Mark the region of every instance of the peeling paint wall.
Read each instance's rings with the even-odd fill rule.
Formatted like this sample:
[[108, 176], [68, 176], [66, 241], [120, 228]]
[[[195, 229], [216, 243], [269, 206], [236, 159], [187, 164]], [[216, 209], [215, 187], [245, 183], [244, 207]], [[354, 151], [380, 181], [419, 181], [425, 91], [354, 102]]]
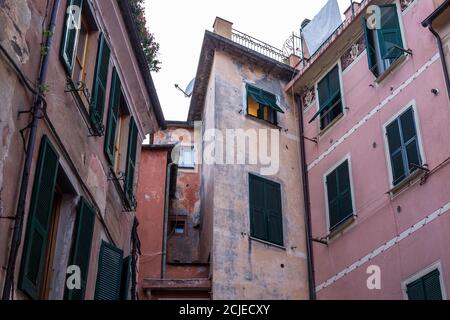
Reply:
[[[208, 243], [212, 254], [213, 299], [307, 299], [308, 295], [303, 203], [301, 185], [298, 133], [298, 119], [292, 98], [283, 91], [285, 82], [272, 77], [268, 72], [254, 67], [248, 62], [225, 53], [216, 51], [209, 89], [204, 111], [204, 128], [217, 128], [223, 132], [227, 129], [272, 129], [266, 124], [246, 116], [245, 91], [245, 83], [249, 82], [278, 96], [285, 113], [279, 116], [280, 136], [279, 146], [280, 152], [280, 169], [274, 176], [265, 177], [281, 184], [282, 210], [285, 248], [280, 248], [250, 239], [249, 190], [248, 173], [259, 173], [262, 165], [203, 165], [202, 176], [202, 209], [203, 225], [201, 242], [206, 241], [202, 246], [208, 253]], [[223, 142], [216, 139], [216, 148]]]

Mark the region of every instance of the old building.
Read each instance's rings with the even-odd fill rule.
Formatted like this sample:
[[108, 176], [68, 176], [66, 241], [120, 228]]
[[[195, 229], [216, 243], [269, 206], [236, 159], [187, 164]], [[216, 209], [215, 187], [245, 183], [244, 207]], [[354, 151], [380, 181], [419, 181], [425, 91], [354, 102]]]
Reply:
[[128, 1], [73, 0], [34, 1], [30, 0], [0, 0], [0, 98], [1, 102], [0, 115], [0, 287], [3, 291], [3, 299], [135, 299], [136, 268], [138, 248], [135, 192], [140, 160], [140, 145], [146, 134], [159, 130], [165, 123], [142, 48]]
[[[448, 55], [448, 1], [419, 0], [399, 1], [371, 1], [367, 0], [348, 11], [344, 22], [313, 56], [305, 55], [305, 62], [299, 65], [299, 73], [286, 88], [301, 96], [305, 142], [306, 164], [310, 193], [315, 282], [315, 291], [319, 299], [446, 299], [450, 281], [450, 256], [448, 252], [450, 213], [450, 146], [448, 139], [450, 132], [450, 110], [448, 90], [448, 76], [445, 59]], [[431, 32], [421, 26], [430, 26]], [[375, 20], [376, 28], [369, 24]]]

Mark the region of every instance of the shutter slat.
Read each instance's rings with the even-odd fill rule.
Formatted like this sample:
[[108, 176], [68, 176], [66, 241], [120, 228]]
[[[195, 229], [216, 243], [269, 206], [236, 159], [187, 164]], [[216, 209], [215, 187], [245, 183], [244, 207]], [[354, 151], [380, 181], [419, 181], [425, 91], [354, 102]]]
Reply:
[[111, 88], [109, 108], [107, 126], [105, 140], [104, 150], [107, 157], [111, 165], [114, 166], [115, 156], [114, 158], [115, 153], [116, 133], [118, 119], [119, 113], [119, 107], [121, 95], [121, 84], [116, 69], [114, 68], [112, 73]]
[[95, 293], [95, 300], [119, 300], [120, 297], [121, 281], [122, 276], [123, 252], [114, 246], [102, 241], [102, 245], [100, 251], [98, 267], [96, 288]]
[[66, 299], [71, 300], [82, 300], [84, 299], [88, 275], [89, 265], [95, 220], [95, 211], [86, 201], [82, 196], [79, 203], [78, 212], [75, 224], [75, 237], [71, 252], [70, 265], [75, 265], [81, 268], [81, 290], [66, 290]]
[[35, 176], [30, 208], [27, 227], [26, 239], [24, 244], [24, 248], [19, 279], [19, 288], [26, 293], [33, 299], [38, 299], [41, 293], [42, 279], [42, 274], [44, 267], [46, 258], [48, 244], [49, 230], [53, 208], [54, 195], [59, 164], [59, 157], [57, 153], [46, 136], [43, 136], [41, 143], [38, 161]]

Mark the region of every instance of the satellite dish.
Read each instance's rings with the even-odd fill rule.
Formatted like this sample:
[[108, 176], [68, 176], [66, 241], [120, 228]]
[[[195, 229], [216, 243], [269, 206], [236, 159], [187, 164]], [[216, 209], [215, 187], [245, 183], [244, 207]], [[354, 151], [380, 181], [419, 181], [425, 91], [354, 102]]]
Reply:
[[186, 88], [185, 92], [188, 97], [191, 97], [192, 96], [195, 84], [195, 80], [197, 79], [193, 78]]

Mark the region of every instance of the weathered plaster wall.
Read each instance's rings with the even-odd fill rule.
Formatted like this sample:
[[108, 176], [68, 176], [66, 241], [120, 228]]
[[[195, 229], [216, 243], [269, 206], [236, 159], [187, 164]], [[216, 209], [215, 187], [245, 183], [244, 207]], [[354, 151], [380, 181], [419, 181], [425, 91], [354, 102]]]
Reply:
[[[260, 174], [261, 165], [215, 165], [213, 169], [214, 192], [213, 209], [213, 243], [212, 247], [213, 299], [306, 299], [308, 295], [307, 280], [307, 269], [305, 251], [304, 216], [299, 167], [298, 128], [297, 116], [290, 97], [283, 92], [284, 82], [270, 76], [268, 72], [254, 68], [234, 57], [221, 52], [216, 52], [214, 62], [214, 88], [215, 126], [223, 132], [227, 129], [273, 129], [265, 123], [246, 117], [245, 92], [245, 81], [253, 83], [262, 88], [279, 96], [281, 106], [286, 113], [279, 115], [280, 136], [279, 145], [279, 171], [272, 176], [265, 177], [281, 184], [283, 224], [285, 249], [261, 243], [250, 238], [249, 187], [248, 177], [250, 173]], [[205, 176], [205, 183], [211, 183], [211, 176]], [[216, 147], [222, 142], [216, 140]]]

